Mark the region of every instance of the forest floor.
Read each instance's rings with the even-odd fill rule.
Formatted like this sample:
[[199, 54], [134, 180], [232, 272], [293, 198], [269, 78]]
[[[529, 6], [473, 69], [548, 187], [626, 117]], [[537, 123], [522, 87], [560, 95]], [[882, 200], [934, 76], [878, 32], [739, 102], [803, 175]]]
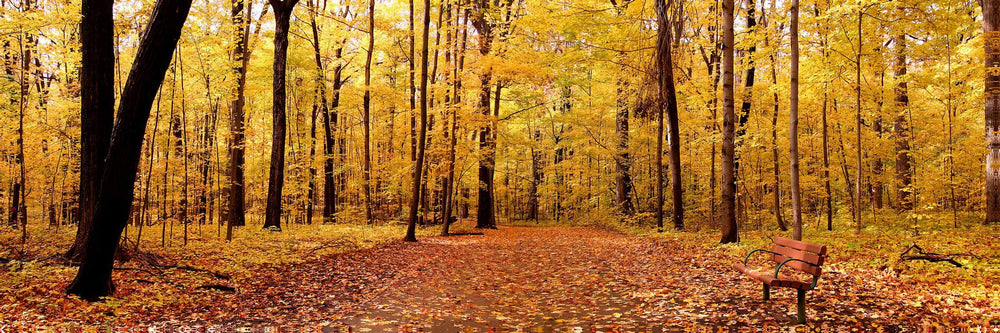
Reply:
[[[493, 331], [584, 329], [588, 331], [648, 331], [695, 326], [720, 326], [766, 330], [795, 325], [795, 291], [772, 288], [772, 301], [762, 301], [760, 285], [730, 268], [752, 248], [765, 244], [766, 239], [745, 240], [741, 245], [715, 246], [715, 234], [692, 232], [632, 235], [596, 227], [503, 227], [450, 237], [422, 237], [418, 243], [357, 241], [317, 243], [296, 252], [303, 260], [274, 260], [227, 268], [226, 259], [213, 262], [189, 258], [190, 265], [175, 265], [226, 274], [214, 274], [177, 268], [164, 272], [137, 264], [125, 265], [115, 272], [119, 297], [92, 305], [62, 294], [75, 269], [37, 261], [0, 265], [0, 318], [0, 327], [99, 325], [119, 326], [196, 325], [207, 327], [324, 327], [357, 331], [456, 331], [474, 328]], [[1000, 324], [998, 296], [997, 238], [980, 235], [975, 259], [962, 259], [967, 268], [956, 268], [945, 263], [893, 263], [894, 258], [880, 258], [878, 253], [893, 253], [902, 249], [867, 241], [830, 246], [831, 258], [816, 289], [808, 293], [807, 315], [810, 326], [897, 330], [936, 325], [975, 327]], [[363, 248], [324, 254], [323, 250], [353, 242], [373, 243]]]

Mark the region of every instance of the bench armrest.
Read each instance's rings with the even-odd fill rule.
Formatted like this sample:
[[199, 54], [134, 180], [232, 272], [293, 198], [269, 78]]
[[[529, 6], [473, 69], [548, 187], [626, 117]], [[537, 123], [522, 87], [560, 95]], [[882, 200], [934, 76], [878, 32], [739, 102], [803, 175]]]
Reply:
[[755, 249], [747, 254], [743, 262], [744, 266], [745, 265], [749, 262], [748, 261], [753, 254], [759, 252], [764, 252], [776, 255], [777, 253], [768, 250], [760, 249]]
[[[774, 274], [774, 278], [778, 279], [780, 271], [780, 270], [785, 264], [789, 262], [796, 261], [804, 263], [809, 265], [813, 265], [812, 263], [806, 262], [806, 261], [794, 258], [788, 258], [782, 262], [777, 266]], [[818, 282], [819, 277], [817, 276], [813, 276], [813, 280], [811, 286], [811, 288], [815, 288]]]

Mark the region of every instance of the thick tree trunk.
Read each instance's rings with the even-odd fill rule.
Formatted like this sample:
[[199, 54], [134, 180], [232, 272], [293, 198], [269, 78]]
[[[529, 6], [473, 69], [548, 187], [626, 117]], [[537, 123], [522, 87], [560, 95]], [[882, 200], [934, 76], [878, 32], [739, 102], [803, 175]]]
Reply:
[[909, 128], [906, 115], [908, 106], [907, 83], [904, 77], [907, 73], [906, 58], [906, 46], [905, 35], [898, 35], [896, 39], [897, 50], [895, 69], [896, 82], [894, 103], [896, 107], [895, 111], [894, 129], [896, 149], [896, 177], [898, 189], [896, 197], [900, 210], [909, 210], [913, 206], [911, 183], [910, 147], [908, 134]]
[[[75, 279], [69, 286], [67, 292], [93, 302], [113, 293], [114, 287], [111, 278], [114, 256], [130, 213], [134, 192], [134, 186], [143, 140], [151, 106], [175, 48], [191, 5], [191, 0], [159, 0], [151, 13], [151, 18], [140, 43], [130, 74], [123, 91], [107, 156], [107, 163], [101, 177], [100, 190], [90, 235], [86, 242], [85, 255]], [[85, 17], [91, 10], [104, 10], [100, 8], [83, 7]]]
[[[482, 156], [479, 162], [478, 175], [478, 187], [477, 228], [495, 228], [493, 201], [493, 183], [494, 153], [495, 145], [491, 139], [493, 135], [490, 121], [486, 121], [482, 126], [479, 132], [480, 150]], [[486, 12], [489, 10], [489, 5], [484, 3], [477, 3], [473, 24], [479, 33], [479, 49], [481, 56], [485, 57], [489, 55], [493, 38], [493, 28], [494, 22], [490, 22]], [[490, 110], [492, 70], [485, 66], [480, 74], [480, 99], [477, 107], [480, 113], [488, 118], [491, 114]]]
[[[615, 161], [617, 169], [616, 186], [616, 201], [619, 212], [624, 215], [629, 216], [634, 213], [634, 208], [632, 200], [632, 180], [630, 174], [631, 159], [629, 152], [629, 125], [628, 80], [624, 71], [626, 70], [623, 66], [616, 80], [617, 111], [616, 115], [617, 155]], [[619, 63], [624, 60], [624, 52], [619, 54]]]
[[423, 193], [422, 188], [423, 167], [426, 150], [428, 125], [428, 118], [427, 114], [428, 104], [428, 48], [430, 21], [430, 13], [431, 9], [430, 0], [424, 0], [424, 11], [422, 41], [421, 59], [420, 92], [420, 117], [419, 134], [416, 161], [413, 182], [407, 231], [403, 241], [416, 242], [415, 232], [418, 215], [419, 201], [420, 194]]
[[732, 243], [739, 242], [738, 226], [736, 218], [735, 195], [736, 191], [735, 168], [735, 141], [734, 86], [734, 5], [733, 0], [722, 0], [723, 18], [723, 61], [722, 65], [723, 75], [723, 133], [722, 156], [722, 195], [723, 225], [721, 243]]
[[1000, 224], [1000, 65], [1000, 35], [1000, 1], [994, 0], [982, 0], [983, 27], [985, 54], [986, 77], [985, 82], [985, 121], [986, 127], [985, 134], [987, 146], [985, 186], [986, 216], [983, 224]]
[[286, 126], [286, 70], [288, 39], [288, 31], [292, 12], [298, 0], [269, 0], [275, 15], [274, 53], [272, 89], [273, 93], [272, 104], [272, 145], [271, 154], [264, 228], [276, 231], [281, 231], [282, 195], [284, 181]]
[[65, 256], [73, 263], [80, 263], [83, 259], [84, 250], [93, 222], [93, 214], [96, 208], [100, 180], [111, 139], [111, 134], [114, 121], [114, 31], [113, 0], [83, 0], [82, 5], [83, 14], [80, 25], [81, 56], [80, 79], [81, 114], [80, 167], [79, 192], [80, 218], [75, 240]]
[[799, 66], [799, 0], [792, 0], [791, 9], [791, 22], [790, 27], [791, 43], [790, 104], [790, 152], [791, 186], [793, 225], [793, 239], [798, 240], [802, 240], [801, 197], [800, 192], [798, 144], [798, 138]]
[[248, 41], [250, 13], [250, 8], [244, 9], [244, 0], [232, 0], [231, 20], [234, 26], [235, 40], [231, 57], [231, 61], [233, 65], [232, 72], [236, 77], [235, 94], [230, 102], [230, 126], [231, 138], [230, 147], [228, 203], [226, 239], [231, 241], [233, 228], [246, 225], [244, 208], [245, 202], [244, 187], [245, 140], [244, 121], [245, 90], [246, 80], [246, 70], [248, 62]]

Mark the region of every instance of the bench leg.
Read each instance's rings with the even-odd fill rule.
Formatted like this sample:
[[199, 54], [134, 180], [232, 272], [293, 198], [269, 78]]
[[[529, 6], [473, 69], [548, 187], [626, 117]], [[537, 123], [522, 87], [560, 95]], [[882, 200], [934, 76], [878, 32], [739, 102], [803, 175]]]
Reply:
[[806, 302], [805, 297], [805, 290], [797, 290], [797, 300], [798, 320], [798, 324], [806, 324], [805, 310], [805, 306]]
[[764, 285], [763, 283], [763, 300], [768, 301], [766, 300], [770, 300], [770, 289], [769, 285], [765, 283]]

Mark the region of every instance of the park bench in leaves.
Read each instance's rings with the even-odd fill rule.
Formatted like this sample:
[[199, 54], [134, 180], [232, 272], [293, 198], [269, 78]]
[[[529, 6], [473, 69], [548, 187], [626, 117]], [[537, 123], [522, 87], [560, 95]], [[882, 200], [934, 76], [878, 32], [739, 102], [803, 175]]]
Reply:
[[[776, 237], [770, 250], [759, 249], [750, 251], [742, 263], [734, 263], [733, 268], [761, 282], [763, 286], [763, 300], [770, 300], [770, 287], [792, 288], [797, 290], [798, 323], [805, 323], [805, 292], [814, 289], [822, 273], [822, 266], [826, 258], [826, 246], [784, 238]], [[769, 259], [777, 264], [773, 272], [764, 269], [758, 270], [746, 266], [749, 260], [755, 253], [765, 253]], [[811, 281], [801, 279], [782, 273], [783, 268], [793, 269], [811, 276]]]

